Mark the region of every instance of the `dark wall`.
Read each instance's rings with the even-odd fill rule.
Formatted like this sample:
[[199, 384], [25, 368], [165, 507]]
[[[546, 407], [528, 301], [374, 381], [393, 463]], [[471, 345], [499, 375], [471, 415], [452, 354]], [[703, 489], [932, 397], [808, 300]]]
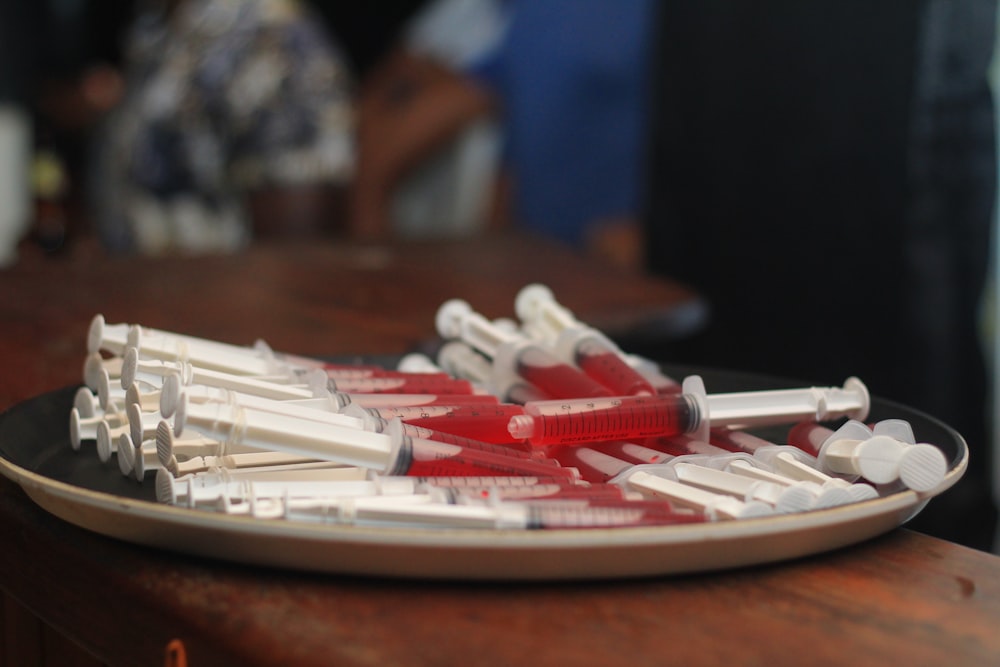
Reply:
[[969, 440], [974, 466], [960, 487], [933, 503], [922, 520], [933, 533], [988, 548], [993, 524], [990, 500], [986, 373], [976, 326], [989, 249], [995, 177], [992, 105], [985, 74], [993, 48], [994, 3], [901, 0], [793, 2], [723, 1], [661, 4], [650, 149], [651, 183], [646, 219], [650, 268], [694, 285], [705, 294], [712, 310], [708, 329], [688, 341], [664, 345], [657, 353], [666, 358], [839, 385], [847, 375], [859, 375], [875, 394], [920, 408], [954, 425]]

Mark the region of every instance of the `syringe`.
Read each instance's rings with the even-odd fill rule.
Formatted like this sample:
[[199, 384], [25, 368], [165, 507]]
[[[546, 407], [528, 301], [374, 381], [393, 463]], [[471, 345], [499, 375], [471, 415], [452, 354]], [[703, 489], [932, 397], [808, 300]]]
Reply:
[[211, 387], [222, 388], [278, 400], [299, 400], [325, 395], [325, 390], [309, 388], [301, 385], [279, 383], [246, 375], [241, 375], [195, 366], [189, 363], [180, 361], [156, 361], [140, 360], [138, 352], [135, 348], [130, 348], [123, 354], [120, 380], [123, 388], [129, 386], [135, 379], [137, 372], [143, 372], [163, 378], [170, 376], [178, 376], [182, 385], [203, 385]]
[[497, 397], [487, 394], [407, 394], [385, 393], [356, 393], [337, 392], [332, 395], [342, 409], [354, 404], [365, 408], [372, 407], [433, 406], [476, 405], [494, 405], [500, 402]]
[[[759, 501], [767, 504], [782, 513], [804, 511], [812, 507], [817, 497], [812, 489], [793, 482], [785, 483], [742, 476], [726, 469], [715, 453], [708, 448], [708, 453], [688, 454], [673, 456], [666, 455], [655, 463], [633, 466], [624, 459], [590, 447], [554, 447], [553, 455], [565, 465], [573, 465], [577, 467], [586, 481], [595, 482], [605, 481], [614, 482], [627, 476], [633, 467], [649, 471], [656, 471], [658, 475], [712, 493], [732, 496], [745, 502]], [[698, 451], [693, 442], [691, 451]], [[723, 458], [732, 459], [732, 454]]]
[[686, 391], [679, 395], [630, 396], [539, 401], [525, 404], [524, 414], [512, 417], [509, 424], [510, 434], [517, 439], [525, 439], [537, 446], [618, 440], [631, 440], [689, 433], [712, 426], [742, 427], [748, 424], [761, 425], [792, 423], [805, 419], [820, 421], [845, 416], [862, 419], [869, 409], [869, 395], [861, 381], [851, 377], [842, 388], [808, 388], [705, 395], [701, 393], [701, 379], [694, 375], [685, 380]]
[[521, 289], [515, 300], [515, 311], [527, 328], [541, 331], [543, 336], [550, 339], [552, 348], [560, 359], [578, 367], [587, 375], [604, 386], [615, 395], [650, 395], [657, 392], [646, 378], [628, 363], [619, 347], [598, 330], [579, 321], [572, 313], [557, 302], [549, 288], [539, 284], [531, 284]]
[[641, 444], [623, 441], [590, 443], [589, 447], [611, 456], [637, 464], [649, 464], [662, 463], [671, 459], [674, 455]]
[[801, 443], [803, 447], [815, 447], [815, 443], [822, 439], [817, 458], [820, 469], [833, 474], [860, 476], [873, 484], [888, 484], [898, 480], [914, 491], [929, 492], [942, 483], [947, 473], [947, 461], [939, 448], [926, 443], [916, 443], [910, 424], [901, 420], [877, 422], [872, 430], [858, 421], [849, 421], [835, 431], [819, 424], [805, 423], [796, 426], [789, 432], [789, 442], [794, 445]]
[[485, 442], [496, 444], [513, 445], [525, 442], [511, 436], [508, 425], [512, 416], [525, 413], [522, 406], [510, 404], [497, 404], [491, 405], [411, 406], [372, 408], [365, 409], [370, 413], [385, 419], [398, 418], [404, 422], [443, 432], [466, 437]]
[[426, 374], [415, 373], [408, 376], [392, 377], [379, 376], [354, 378], [330, 377], [324, 385], [330, 392], [380, 394], [427, 394], [444, 395], [448, 394], [465, 395], [485, 395], [468, 381], [446, 376], [425, 376]]
[[561, 360], [551, 351], [522, 335], [496, 326], [480, 314], [473, 311], [466, 301], [454, 299], [444, 303], [439, 309], [436, 318], [437, 331], [446, 340], [460, 339], [491, 359], [499, 374], [513, 373], [534, 385], [550, 397], [575, 397], [608, 396], [613, 393], [575, 367]]
[[438, 352], [438, 361], [442, 368], [459, 377], [463, 377], [488, 388], [493, 395], [505, 402], [522, 404], [529, 401], [552, 398], [534, 385], [528, 382], [508, 368], [501, 368], [492, 364], [487, 358], [462, 341], [452, 340], [445, 343]]
[[[436, 441], [485, 451], [489, 451], [517, 458], [533, 458], [537, 460], [543, 460], [542, 450], [534, 448], [526, 443], [496, 444], [477, 440], [463, 436], [402, 422], [402, 430], [404, 435]], [[362, 428], [378, 432], [385, 432], [391, 420], [376, 416], [369, 411], [357, 406], [349, 406], [342, 413], [359, 421]]]
[[518, 530], [630, 527], [690, 523], [700, 519], [685, 512], [669, 512], [664, 506], [638, 502], [628, 507], [567, 506], [560, 503], [536, 504], [517, 502], [454, 504], [438, 501], [427, 495], [409, 495], [286, 499], [267, 497], [225, 508], [232, 513], [247, 513], [257, 518], [283, 519], [337, 523], [341, 524], [382, 526], [391, 525], [428, 528]]
[[391, 424], [386, 434], [322, 423], [284, 415], [263, 412], [241, 406], [220, 404], [189, 405], [186, 413], [175, 417], [175, 429], [190, 428], [227, 443], [248, 445], [364, 467], [381, 474], [421, 476], [446, 475], [530, 475], [578, 477], [575, 470], [527, 459], [520, 459], [402, 435], [401, 423]]
[[829, 507], [877, 498], [878, 494], [875, 489], [866, 484], [853, 483], [849, 480], [830, 475], [820, 470], [816, 458], [794, 445], [779, 445], [742, 431], [729, 431], [725, 429], [712, 429], [712, 441], [727, 449], [751, 454], [755, 460], [765, 466], [764, 470], [757, 466], [749, 467], [742, 462], [734, 462], [730, 467], [734, 472], [759, 479], [771, 479], [771, 475], [764, 474], [769, 470], [783, 478], [817, 484], [820, 489], [815, 508]]

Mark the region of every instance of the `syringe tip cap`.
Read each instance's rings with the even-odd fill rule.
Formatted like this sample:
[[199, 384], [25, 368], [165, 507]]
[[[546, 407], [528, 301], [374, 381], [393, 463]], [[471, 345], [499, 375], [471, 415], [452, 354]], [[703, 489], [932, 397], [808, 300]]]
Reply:
[[513, 415], [508, 423], [508, 432], [515, 440], [529, 440], [534, 434], [534, 419], [529, 415]]

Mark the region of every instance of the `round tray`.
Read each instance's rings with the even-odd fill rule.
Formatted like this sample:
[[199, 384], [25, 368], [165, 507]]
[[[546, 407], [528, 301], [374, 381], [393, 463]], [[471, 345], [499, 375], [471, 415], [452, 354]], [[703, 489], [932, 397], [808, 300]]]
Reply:
[[[941, 447], [950, 465], [945, 481], [930, 493], [898, 492], [869, 501], [823, 510], [761, 518], [659, 527], [541, 530], [482, 530], [352, 526], [249, 518], [158, 504], [151, 475], [142, 483], [123, 477], [114, 464], [102, 464], [93, 451], [73, 451], [69, 443], [68, 424], [75, 386], [30, 399], [0, 415], [0, 472], [21, 486], [39, 507], [72, 524], [110, 537], [167, 550], [249, 564], [331, 573], [455, 580], [564, 580], [633, 577], [699, 572], [774, 562], [827, 551], [863, 541], [898, 527], [917, 514], [930, 499], [952, 486], [967, 468], [968, 450], [963, 438], [947, 425], [925, 414], [889, 401], [873, 397], [871, 421], [896, 418], [909, 420], [918, 439]], [[796, 382], [719, 370], [664, 366], [674, 378], [698, 372], [711, 393], [804, 386]]]

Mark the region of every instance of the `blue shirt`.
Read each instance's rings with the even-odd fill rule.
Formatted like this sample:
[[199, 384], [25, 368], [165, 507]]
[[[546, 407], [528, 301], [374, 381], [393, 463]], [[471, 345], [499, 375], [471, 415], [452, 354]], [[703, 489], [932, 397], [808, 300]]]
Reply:
[[522, 226], [576, 244], [581, 244], [587, 223], [603, 218], [638, 215], [642, 192], [647, 93], [647, 69], [655, 4], [650, 0], [511, 0], [507, 5], [510, 14], [505, 33], [494, 48], [470, 67], [470, 72], [496, 92], [501, 101], [506, 142], [506, 160], [514, 179], [514, 213]]

